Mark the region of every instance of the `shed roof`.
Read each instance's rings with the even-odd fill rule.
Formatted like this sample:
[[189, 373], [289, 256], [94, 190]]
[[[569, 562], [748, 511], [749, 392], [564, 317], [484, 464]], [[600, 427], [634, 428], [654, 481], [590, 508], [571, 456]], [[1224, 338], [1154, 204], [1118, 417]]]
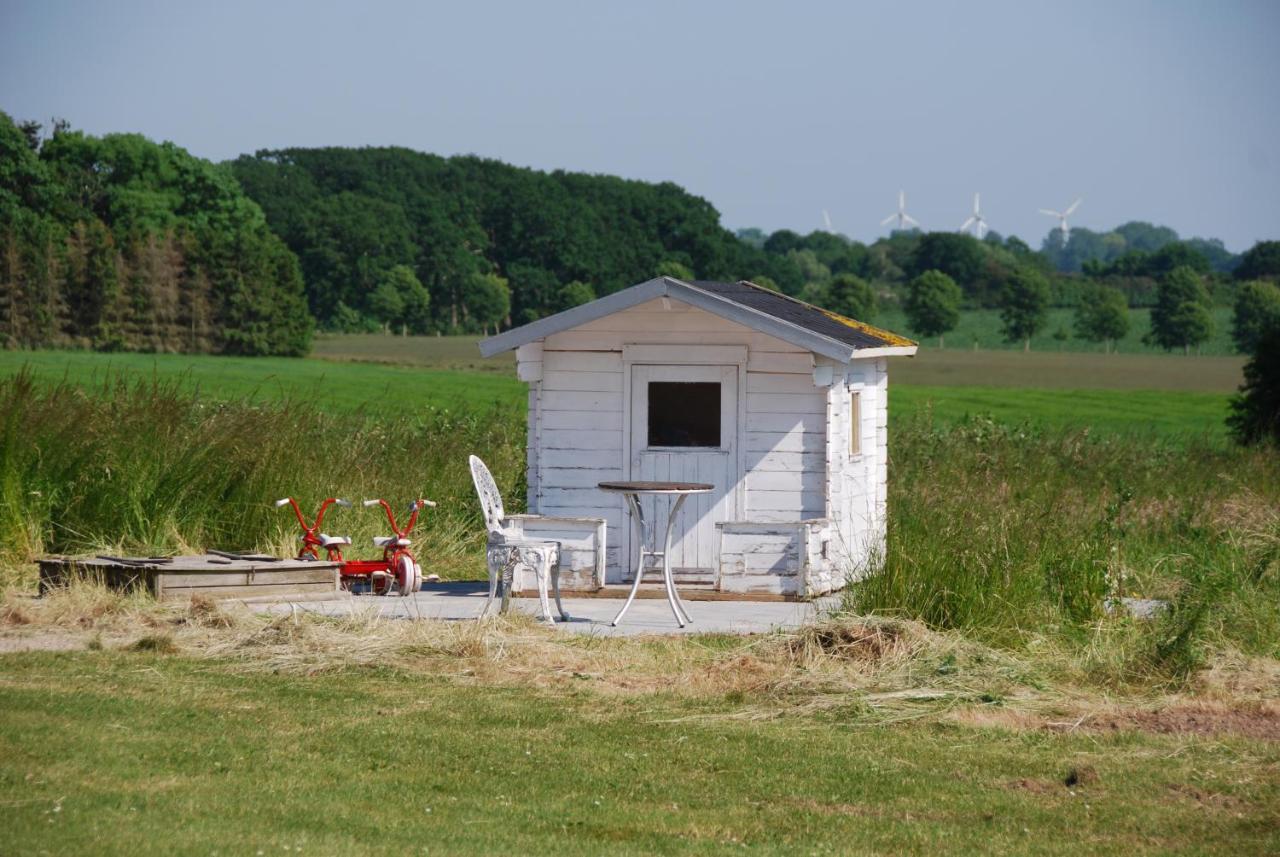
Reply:
[[898, 335], [820, 308], [748, 282], [684, 281], [668, 277], [659, 277], [486, 339], [479, 344], [482, 355], [487, 357], [530, 343], [659, 297], [671, 297], [826, 357], [842, 361], [858, 358], [916, 354], [916, 343]]

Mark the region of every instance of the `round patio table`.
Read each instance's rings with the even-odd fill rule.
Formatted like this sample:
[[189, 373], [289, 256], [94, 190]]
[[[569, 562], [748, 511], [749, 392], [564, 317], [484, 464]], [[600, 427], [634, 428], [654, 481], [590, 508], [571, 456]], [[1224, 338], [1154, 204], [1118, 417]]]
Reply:
[[[640, 545], [633, 583], [626, 602], [610, 624], [618, 625], [636, 597], [642, 578], [647, 558], [661, 557], [663, 578], [667, 597], [679, 626], [683, 627], [691, 621], [678, 596], [669, 560], [673, 527], [679, 511], [688, 495], [709, 493], [714, 490], [714, 485], [703, 483], [636, 481], [613, 481], [598, 483], [598, 489], [608, 492], [624, 494], [637, 530]], [[656, 550], [656, 532], [651, 523], [646, 521], [639, 500], [640, 495], [666, 495], [676, 497], [669, 510], [663, 550]]]

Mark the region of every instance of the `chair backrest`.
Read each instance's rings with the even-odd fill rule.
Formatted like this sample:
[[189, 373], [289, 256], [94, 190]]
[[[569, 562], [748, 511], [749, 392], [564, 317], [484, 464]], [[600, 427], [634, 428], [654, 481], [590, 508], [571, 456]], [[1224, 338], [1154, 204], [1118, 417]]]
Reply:
[[502, 521], [505, 517], [502, 499], [497, 486], [488, 468], [478, 456], [470, 455], [469, 460], [472, 477], [482, 508], [488, 533], [492, 535], [503, 534]]

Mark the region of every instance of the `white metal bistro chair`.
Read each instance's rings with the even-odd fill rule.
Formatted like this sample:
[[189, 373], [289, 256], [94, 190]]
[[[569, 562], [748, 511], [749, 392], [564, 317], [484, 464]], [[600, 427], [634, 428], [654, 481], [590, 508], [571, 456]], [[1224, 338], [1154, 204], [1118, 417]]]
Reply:
[[518, 567], [532, 571], [536, 576], [543, 619], [554, 625], [548, 594], [548, 577], [552, 583], [557, 610], [562, 621], [568, 621], [570, 617], [562, 606], [559, 582], [559, 542], [525, 539], [509, 525], [505, 515], [502, 499], [493, 477], [484, 462], [478, 456], [470, 455], [469, 462], [474, 484], [482, 507], [488, 534], [486, 557], [489, 579], [489, 594], [480, 616], [487, 615], [495, 599], [500, 575], [503, 591], [500, 612], [505, 613], [508, 609], [515, 571]]

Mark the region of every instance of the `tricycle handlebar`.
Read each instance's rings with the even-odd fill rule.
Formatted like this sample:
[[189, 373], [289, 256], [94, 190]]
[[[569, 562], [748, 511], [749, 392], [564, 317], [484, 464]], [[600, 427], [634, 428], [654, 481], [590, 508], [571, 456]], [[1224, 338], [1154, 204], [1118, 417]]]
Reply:
[[275, 501], [274, 505], [277, 507], [282, 507], [290, 502], [290, 498], [283, 498]]

